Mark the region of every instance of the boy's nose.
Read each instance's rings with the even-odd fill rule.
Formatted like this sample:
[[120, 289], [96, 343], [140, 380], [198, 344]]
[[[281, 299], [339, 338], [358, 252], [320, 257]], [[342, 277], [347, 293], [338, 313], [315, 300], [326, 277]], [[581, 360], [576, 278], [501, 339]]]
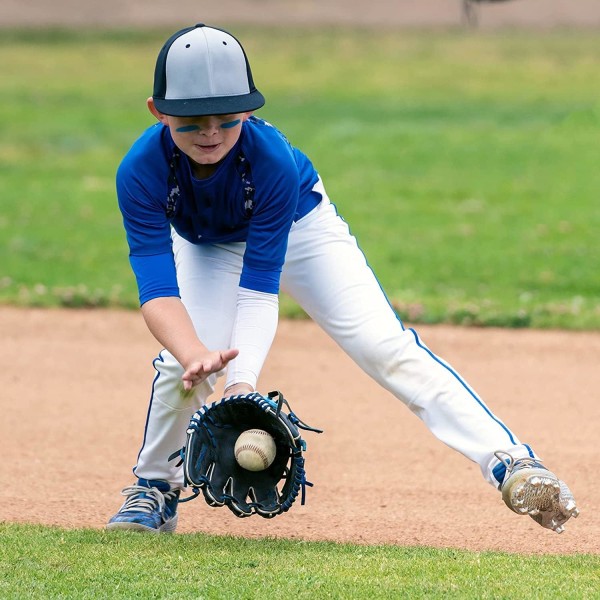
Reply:
[[219, 127], [219, 121], [215, 119], [207, 119], [202, 125], [201, 132], [208, 135], [211, 135], [218, 131]]

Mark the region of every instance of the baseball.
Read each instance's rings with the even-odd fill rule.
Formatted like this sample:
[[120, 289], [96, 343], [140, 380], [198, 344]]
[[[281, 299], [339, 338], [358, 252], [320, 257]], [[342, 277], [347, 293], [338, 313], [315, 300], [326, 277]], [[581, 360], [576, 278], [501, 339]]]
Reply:
[[251, 429], [241, 433], [236, 441], [234, 449], [235, 458], [239, 465], [243, 468], [250, 471], [260, 471], [268, 468], [272, 463], [276, 455], [276, 445], [272, 436], [264, 430], [256, 429]]

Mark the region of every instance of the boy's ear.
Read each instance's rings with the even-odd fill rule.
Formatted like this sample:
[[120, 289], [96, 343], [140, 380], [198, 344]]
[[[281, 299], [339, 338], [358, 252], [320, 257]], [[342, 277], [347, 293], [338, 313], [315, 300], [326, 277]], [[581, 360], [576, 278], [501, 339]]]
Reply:
[[166, 115], [158, 110], [155, 105], [152, 97], [147, 98], [147, 106], [151, 114], [158, 120], [165, 125], [168, 125], [168, 120]]

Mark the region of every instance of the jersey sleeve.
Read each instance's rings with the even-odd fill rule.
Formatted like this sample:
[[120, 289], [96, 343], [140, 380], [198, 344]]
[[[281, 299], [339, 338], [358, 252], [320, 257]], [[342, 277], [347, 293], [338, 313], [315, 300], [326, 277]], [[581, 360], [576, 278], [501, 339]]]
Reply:
[[141, 152], [135, 145], [122, 162], [117, 172], [117, 194], [130, 252], [130, 263], [137, 281], [140, 305], [155, 297], [172, 296], [179, 296], [172, 246], [169, 222], [161, 198], [166, 198], [167, 192], [166, 186], [167, 174], [155, 165], [140, 160]]

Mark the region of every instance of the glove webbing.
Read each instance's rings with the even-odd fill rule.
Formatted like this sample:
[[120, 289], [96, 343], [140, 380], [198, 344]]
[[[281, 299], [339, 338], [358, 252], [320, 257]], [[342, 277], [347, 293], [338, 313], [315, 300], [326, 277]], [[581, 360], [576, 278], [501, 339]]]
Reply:
[[[306, 442], [300, 438], [297, 449], [291, 448], [291, 459], [297, 471], [292, 482], [292, 492], [281, 505], [281, 512], [285, 512], [290, 509], [296, 497], [300, 493], [302, 506], [306, 503], [306, 487], [313, 487], [312, 483], [307, 480], [304, 466], [305, 462], [301, 452], [306, 450]], [[260, 408], [268, 412], [275, 409], [275, 416], [279, 418], [284, 404], [288, 410], [287, 418], [295, 426], [302, 429], [322, 434], [322, 429], [311, 427], [303, 421], [292, 411], [291, 407], [280, 391], [273, 391], [268, 393], [266, 397], [256, 392], [252, 395]], [[223, 428], [232, 427], [223, 423], [216, 423], [208, 412], [216, 402], [211, 405], [202, 407], [192, 418], [188, 430], [188, 434], [194, 430], [198, 431], [200, 426], [198, 414], [202, 413], [204, 418], [214, 427]], [[187, 502], [198, 497], [200, 493], [202, 485], [198, 486], [193, 485], [192, 490], [192, 495], [178, 500], [178, 502]], [[185, 460], [185, 446], [168, 457], [170, 461], [179, 456], [180, 460], [176, 466], [181, 466]], [[247, 400], [249, 396], [245, 394], [241, 394], [228, 399], [235, 404], [236, 399], [241, 402]], [[210, 485], [209, 476], [201, 475], [199, 477], [201, 484]], [[210, 429], [206, 428], [210, 440], [214, 448], [216, 448], [214, 437]], [[235, 500], [231, 495], [224, 493], [223, 498]], [[260, 505], [249, 503], [251, 507], [260, 507]], [[285, 473], [280, 480], [286, 480]], [[289, 475], [289, 466], [286, 471]], [[273, 518], [276, 514], [268, 516]], [[277, 397], [277, 402], [272, 401]]]

